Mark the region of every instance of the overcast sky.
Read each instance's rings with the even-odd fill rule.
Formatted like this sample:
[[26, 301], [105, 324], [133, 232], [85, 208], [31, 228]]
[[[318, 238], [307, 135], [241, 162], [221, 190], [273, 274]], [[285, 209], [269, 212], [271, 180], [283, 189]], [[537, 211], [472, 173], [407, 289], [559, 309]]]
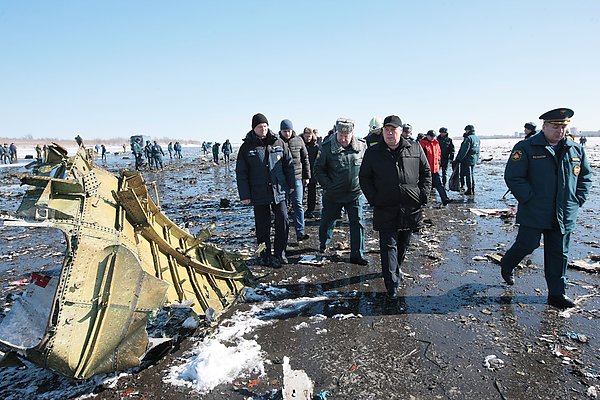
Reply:
[[77, 134], [90, 139], [128, 136], [134, 134], [202, 140], [240, 140], [250, 128], [252, 114], [264, 113], [276, 131], [282, 118], [291, 119], [297, 132], [308, 126], [325, 133], [339, 116], [354, 118], [359, 135], [366, 135], [371, 117], [396, 114], [420, 132], [447, 126], [451, 136], [460, 136], [466, 124], [473, 124], [480, 135], [509, 134], [521, 130], [527, 120], [539, 124], [538, 115], [557, 106], [574, 109], [573, 125], [581, 130], [600, 130], [599, 96], [600, 0], [552, 1], [373, 1], [365, 2], [333, 1], [54, 1], [0, 0], [0, 136], [73, 138]]

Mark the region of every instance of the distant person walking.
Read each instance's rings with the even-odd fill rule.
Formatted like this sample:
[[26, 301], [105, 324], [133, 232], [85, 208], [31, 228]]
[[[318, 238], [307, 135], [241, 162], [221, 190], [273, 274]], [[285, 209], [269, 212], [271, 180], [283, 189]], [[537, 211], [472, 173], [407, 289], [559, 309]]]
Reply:
[[181, 159], [182, 159], [182, 147], [181, 145], [177, 140], [174, 145], [175, 157]]
[[153, 147], [150, 141], [148, 139], [144, 148], [144, 153], [147, 160], [149, 169], [152, 170], [154, 162], [152, 149]]
[[38, 143], [35, 148], [36, 154], [36, 158], [38, 162], [41, 162], [42, 160], [42, 149], [40, 145]]
[[132, 152], [135, 158], [135, 169], [139, 171], [143, 163], [143, 150], [141, 144], [141, 140], [140, 138], [136, 138], [134, 142], [131, 147], [132, 147]]
[[567, 126], [575, 112], [567, 108], [559, 108], [544, 113], [540, 117], [543, 122], [542, 131], [528, 139], [522, 140], [515, 145], [507, 162], [504, 177], [506, 184], [519, 203], [515, 221], [520, 225], [515, 242], [501, 260], [501, 274], [507, 285], [515, 285], [513, 271], [526, 255], [530, 254], [540, 246], [540, 238], [544, 235], [544, 269], [548, 292], [548, 304], [561, 309], [575, 307], [575, 303], [566, 296], [566, 276], [571, 233], [574, 229], [579, 208], [585, 203], [592, 186], [592, 173], [583, 147], [566, 137]]
[[203, 155], [207, 155], [208, 151], [210, 147], [207, 142], [203, 141], [201, 148]]
[[581, 146], [585, 146], [587, 142], [587, 138], [586, 136], [582, 136], [579, 138], [579, 142]]
[[216, 142], [215, 142], [212, 147], [213, 161], [215, 164], [219, 164], [219, 153], [220, 143]]
[[463, 141], [454, 161], [453, 164], [456, 163], [460, 164], [460, 172], [461, 182], [465, 179], [467, 190], [463, 193], [468, 196], [472, 196], [475, 195], [475, 186], [474, 169], [480, 154], [480, 140], [476, 135], [473, 125], [467, 125], [465, 128], [465, 132], [463, 135]]
[[168, 151], [170, 159], [174, 158], [173, 157], [173, 153], [174, 149], [173, 144], [172, 142], [169, 142], [168, 147]]
[[6, 164], [9, 162], [9, 150], [7, 142], [6, 144], [5, 142], [4, 146], [0, 146], [0, 158], [3, 163]]
[[17, 145], [16, 147], [15, 143], [11, 143], [10, 147], [9, 148], [9, 153], [10, 163], [16, 163], [17, 161]]
[[102, 161], [106, 162], [107, 160], [107, 152], [106, 148], [104, 144], [102, 144], [101, 147], [101, 155]]
[[160, 165], [160, 170], [163, 170], [163, 163], [162, 158], [165, 154], [162, 148], [156, 141], [153, 142], [152, 151], [152, 155], [154, 164], [154, 166], [155, 164], [157, 171]]
[[230, 161], [230, 156], [233, 151], [233, 149], [229, 139], [225, 139], [227, 140], [223, 143], [222, 148], [223, 158], [225, 163], [229, 163]]
[[77, 135], [75, 138], [75, 140], [77, 144], [79, 147], [83, 146], [83, 140], [80, 135]]

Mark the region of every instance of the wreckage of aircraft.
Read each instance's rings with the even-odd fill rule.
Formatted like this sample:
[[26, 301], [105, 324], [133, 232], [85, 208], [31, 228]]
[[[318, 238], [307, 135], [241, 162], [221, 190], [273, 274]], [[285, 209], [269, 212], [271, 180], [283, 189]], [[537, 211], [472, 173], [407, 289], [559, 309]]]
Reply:
[[137, 171], [124, 171], [117, 177], [94, 164], [92, 155], [81, 146], [74, 157], [67, 157], [67, 150], [54, 144], [48, 147], [45, 161], [34, 166], [33, 173], [20, 175], [21, 182], [29, 186], [13, 220], [5, 220], [6, 225], [54, 227], [63, 231], [67, 245], [63, 263], [54, 270], [32, 275], [32, 281], [0, 324], [0, 350], [6, 354], [17, 353], [39, 365], [72, 378], [85, 379], [97, 374], [127, 369], [138, 365], [150, 345], [146, 327], [148, 320], [165, 306], [188, 303], [199, 316], [218, 315], [231, 306], [246, 285], [252, 284], [252, 276], [242, 258], [203, 242], [211, 234], [206, 230], [195, 236], [180, 228], [162, 213], [155, 184], [152, 198], [142, 176]]

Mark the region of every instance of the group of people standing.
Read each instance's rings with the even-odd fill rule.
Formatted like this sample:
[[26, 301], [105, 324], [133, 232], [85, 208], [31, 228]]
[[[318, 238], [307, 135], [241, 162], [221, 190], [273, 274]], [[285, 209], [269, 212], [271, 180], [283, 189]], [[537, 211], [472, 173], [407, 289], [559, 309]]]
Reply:
[[4, 143], [4, 145], [0, 147], [0, 161], [5, 164], [11, 164], [17, 162], [17, 147], [15, 143], [11, 143], [10, 146], [6, 143]]
[[171, 141], [168, 145], [167, 147], [170, 158], [171, 159], [173, 159], [173, 153], [175, 157], [176, 158], [180, 159], [183, 157], [182, 154], [182, 147], [181, 145], [177, 140], [174, 145]]
[[[380, 125], [376, 119], [371, 121], [369, 134], [363, 142], [354, 135], [354, 122], [346, 118], [339, 118], [330, 134], [320, 143], [313, 130], [306, 128], [298, 138], [290, 120], [281, 121], [278, 135], [273, 132], [266, 117], [259, 113], [252, 117], [252, 128], [246, 135], [239, 151], [236, 166], [237, 186], [242, 204], [253, 205], [257, 242], [264, 247], [259, 259], [260, 264], [277, 268], [287, 263], [286, 251], [290, 226], [287, 203], [292, 202], [297, 242], [308, 239], [303, 223], [305, 214], [302, 204], [304, 188], [308, 193], [306, 215], [312, 216], [316, 201], [316, 181], [322, 187], [322, 205], [319, 229], [319, 251], [327, 252], [332, 239], [335, 221], [344, 209], [348, 217], [350, 233], [350, 263], [367, 265], [369, 261], [364, 258], [364, 228], [362, 194], [373, 208], [373, 229], [379, 233], [379, 249], [382, 274], [388, 300], [395, 300], [403, 275], [401, 268], [412, 233], [420, 229], [423, 218], [423, 207], [428, 201], [432, 186], [436, 188], [444, 205], [451, 202], [445, 191], [448, 165], [452, 165], [466, 187], [465, 196], [475, 195], [474, 168], [479, 158], [480, 142], [472, 125], [466, 125], [461, 145], [457, 153], [445, 127], [440, 128], [438, 137], [432, 129], [419, 140], [412, 140], [412, 127], [395, 115], [387, 116]], [[520, 203], [516, 221], [521, 224], [516, 241], [502, 261], [502, 277], [508, 285], [514, 284], [513, 271], [520, 260], [539, 246], [541, 234], [546, 242], [545, 273], [548, 286], [548, 303], [559, 308], [573, 307], [574, 303], [565, 295], [567, 258], [571, 231], [574, 227], [577, 211], [584, 203], [591, 185], [591, 172], [582, 146], [565, 137], [565, 129], [573, 112], [567, 109], [559, 109], [543, 114], [544, 130], [536, 133], [533, 123], [532, 135], [517, 144], [506, 166], [505, 182]], [[274, 216], [275, 233], [272, 254], [270, 235], [272, 212]]]
[[[230, 157], [233, 151], [233, 148], [228, 138], [223, 144], [221, 149], [223, 156], [223, 160], [227, 165], [230, 161]], [[213, 163], [219, 164], [220, 157], [220, 153], [219, 149], [221, 145], [220, 143], [216, 142], [212, 146]], [[202, 148], [206, 155], [207, 150], [204, 150], [205, 148], [208, 149], [209, 145], [203, 142]]]
[[162, 158], [165, 154], [161, 146], [155, 141], [152, 142], [147, 139], [146, 144], [143, 148], [141, 138], [136, 138], [132, 145], [132, 152], [135, 158], [135, 169], [139, 171], [144, 164], [144, 157], [147, 161], [150, 172], [154, 169], [163, 169], [163, 163]]

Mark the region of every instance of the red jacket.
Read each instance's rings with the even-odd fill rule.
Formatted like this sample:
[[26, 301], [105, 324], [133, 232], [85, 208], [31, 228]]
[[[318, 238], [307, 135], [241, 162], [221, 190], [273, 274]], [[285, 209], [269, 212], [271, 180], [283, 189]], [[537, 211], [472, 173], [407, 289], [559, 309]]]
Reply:
[[430, 140], [426, 137], [419, 141], [426, 155], [432, 174], [439, 172], [440, 167], [441, 153], [441, 149], [437, 139]]

